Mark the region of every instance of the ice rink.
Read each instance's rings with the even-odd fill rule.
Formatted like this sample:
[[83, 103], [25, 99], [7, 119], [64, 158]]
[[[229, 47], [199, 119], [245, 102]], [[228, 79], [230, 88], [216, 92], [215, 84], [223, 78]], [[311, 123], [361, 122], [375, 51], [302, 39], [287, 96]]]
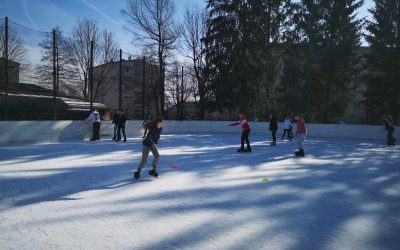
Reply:
[[237, 154], [240, 138], [240, 133], [229, 135], [164, 135], [160, 141], [159, 146], [161, 156], [158, 180], [148, 177], [146, 168], [140, 181], [133, 181], [132, 175], [141, 158], [141, 142], [139, 138], [130, 138], [127, 143], [115, 143], [109, 140], [97, 142], [78, 142], [0, 147], [0, 249], [296, 249], [380, 249], [400, 249], [400, 146], [390, 148], [383, 146], [384, 141], [329, 139], [309, 139], [305, 145], [306, 157], [300, 159], [293, 157], [297, 142], [279, 142], [277, 147], [269, 147], [270, 135], [250, 135], [254, 152], [247, 154]]

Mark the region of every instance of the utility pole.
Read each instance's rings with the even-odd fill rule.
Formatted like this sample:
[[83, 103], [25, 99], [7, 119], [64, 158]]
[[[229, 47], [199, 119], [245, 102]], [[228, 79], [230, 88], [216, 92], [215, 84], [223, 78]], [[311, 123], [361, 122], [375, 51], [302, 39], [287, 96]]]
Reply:
[[57, 118], [57, 110], [56, 104], [57, 102], [56, 97], [57, 85], [56, 87], [57, 82], [57, 78], [56, 73], [57, 75], [56, 62], [56, 31], [57, 30], [53, 29], [53, 107], [54, 115], [53, 119], [56, 120]]
[[181, 99], [180, 97], [181, 101], [180, 116], [180, 120], [183, 120], [183, 116], [184, 100], [184, 66], [182, 66], [181, 71]]
[[8, 33], [8, 17], [5, 17], [5, 51], [4, 49], [5, 55], [5, 110], [4, 114], [5, 116], [5, 120], [8, 120], [8, 84], [9, 80], [8, 71], [8, 59], [9, 61], [8, 52], [8, 38], [9, 40]]
[[118, 107], [120, 111], [121, 110], [122, 102], [122, 97], [121, 99], [122, 95], [122, 49], [120, 49], [119, 64], [119, 93], [118, 97], [119, 99], [119, 103]]
[[90, 108], [92, 111], [93, 107], [93, 84], [94, 86], [93, 79], [93, 60], [94, 62], [93, 55], [94, 43], [95, 42], [91, 41], [90, 46], [90, 66], [89, 75], [90, 93]]
[[143, 72], [142, 79], [142, 113], [143, 121], [145, 118], [145, 93], [146, 89], [145, 91], [146, 83], [145, 85], [146, 77], [146, 71], [145, 67], [146, 65], [145, 56], [143, 56], [143, 70], [142, 74]]

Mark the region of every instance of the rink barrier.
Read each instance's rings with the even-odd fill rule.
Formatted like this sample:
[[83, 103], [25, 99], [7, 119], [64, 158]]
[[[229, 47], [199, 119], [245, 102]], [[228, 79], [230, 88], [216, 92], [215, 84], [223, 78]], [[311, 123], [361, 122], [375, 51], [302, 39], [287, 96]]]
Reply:
[[[0, 145], [18, 144], [27, 143], [39, 143], [69, 141], [77, 141], [88, 140], [91, 136], [92, 130], [92, 126], [90, 122], [80, 121], [0, 121]], [[307, 124], [308, 132], [308, 137], [321, 138], [336, 138], [386, 140], [386, 132], [382, 126], [368, 125], [350, 125], [328, 124]], [[241, 126], [229, 127], [230, 121], [165, 121], [164, 134], [241, 134]], [[134, 121], [132, 120], [127, 122], [126, 131], [128, 137], [143, 136], [143, 130], [141, 127], [142, 121]], [[251, 134], [266, 134], [270, 140], [270, 133], [268, 129], [269, 124], [265, 122], [250, 122]], [[100, 134], [104, 138], [112, 138], [113, 134], [113, 125], [108, 121], [102, 122]], [[396, 127], [395, 137], [400, 139], [400, 127]], [[283, 132], [280, 123], [277, 135], [279, 140]], [[296, 131], [294, 126], [293, 131]]]

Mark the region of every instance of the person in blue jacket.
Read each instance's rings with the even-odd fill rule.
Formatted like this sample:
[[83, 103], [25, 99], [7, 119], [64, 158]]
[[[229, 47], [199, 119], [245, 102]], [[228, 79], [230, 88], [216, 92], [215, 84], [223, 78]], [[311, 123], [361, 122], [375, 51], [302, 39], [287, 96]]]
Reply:
[[157, 164], [160, 156], [158, 151], [157, 144], [159, 139], [162, 132], [162, 129], [164, 122], [162, 118], [156, 118], [153, 122], [147, 125], [148, 133], [143, 141], [142, 154], [142, 158], [141, 162], [138, 167], [136, 172], [134, 174], [134, 179], [139, 179], [141, 171], [147, 162], [148, 156], [151, 150], [154, 157], [151, 165], [151, 169], [149, 171], [149, 175], [158, 178], [157, 168]]

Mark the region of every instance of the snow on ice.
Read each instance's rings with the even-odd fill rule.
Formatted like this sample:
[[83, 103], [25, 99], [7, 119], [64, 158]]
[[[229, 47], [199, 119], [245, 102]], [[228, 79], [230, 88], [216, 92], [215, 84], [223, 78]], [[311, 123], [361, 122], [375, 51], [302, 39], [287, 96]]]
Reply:
[[132, 138], [125, 144], [103, 140], [99, 142], [76, 142], [0, 147], [0, 249], [364, 249], [400, 249], [400, 158], [399, 147], [390, 148], [383, 146], [383, 142], [361, 140], [311, 139], [305, 144], [306, 158], [295, 158], [296, 142], [278, 142], [278, 147], [269, 147], [270, 138], [262, 135], [251, 136], [253, 153], [242, 154], [236, 153], [240, 140], [240, 134], [228, 135], [215, 135], [163, 135], [159, 145], [161, 157], [159, 165], [160, 176], [157, 180], [147, 176], [148, 168], [144, 169], [140, 181], [134, 181], [131, 177], [141, 158], [141, 144], [139, 138]]

